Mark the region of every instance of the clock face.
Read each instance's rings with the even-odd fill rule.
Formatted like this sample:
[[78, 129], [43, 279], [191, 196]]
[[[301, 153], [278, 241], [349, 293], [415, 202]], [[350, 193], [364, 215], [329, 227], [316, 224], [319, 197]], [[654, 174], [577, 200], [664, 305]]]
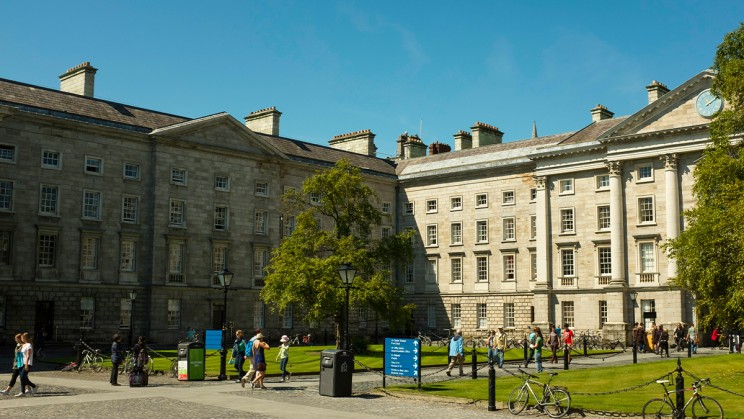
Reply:
[[699, 114], [704, 117], [709, 118], [715, 115], [722, 109], [723, 105], [723, 100], [719, 97], [713, 94], [710, 89], [706, 89], [697, 96], [696, 103], [696, 109]]

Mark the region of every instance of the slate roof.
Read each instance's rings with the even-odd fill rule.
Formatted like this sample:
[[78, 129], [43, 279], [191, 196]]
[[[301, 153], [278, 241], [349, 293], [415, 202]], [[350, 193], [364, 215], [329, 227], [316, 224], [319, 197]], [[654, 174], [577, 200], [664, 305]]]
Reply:
[[580, 144], [583, 143], [594, 142], [604, 133], [622, 122], [628, 118], [628, 116], [613, 118], [597, 121], [576, 132], [572, 135], [559, 143], [558, 145]]

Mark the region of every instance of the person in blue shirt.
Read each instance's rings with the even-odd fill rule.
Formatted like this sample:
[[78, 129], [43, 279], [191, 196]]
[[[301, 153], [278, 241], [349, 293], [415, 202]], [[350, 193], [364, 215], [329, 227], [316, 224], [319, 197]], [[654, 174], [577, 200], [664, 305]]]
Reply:
[[446, 372], [447, 376], [451, 376], [451, 372], [454, 367], [456, 363], [459, 364], [459, 375], [464, 376], [463, 367], [464, 355], [463, 340], [459, 329], [454, 332], [454, 335], [450, 342], [449, 347], [449, 351], [450, 363]]

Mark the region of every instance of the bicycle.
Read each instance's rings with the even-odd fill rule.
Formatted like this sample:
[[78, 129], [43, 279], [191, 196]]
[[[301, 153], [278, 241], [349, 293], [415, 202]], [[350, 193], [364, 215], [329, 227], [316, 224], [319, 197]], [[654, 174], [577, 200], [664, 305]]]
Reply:
[[[571, 401], [571, 397], [567, 390], [561, 387], [551, 386], [550, 384], [554, 376], [559, 375], [556, 373], [548, 372], [550, 377], [547, 383], [536, 381], [538, 377], [518, 368], [521, 374], [523, 374], [524, 383], [512, 391], [508, 400], [508, 408], [511, 413], [516, 415], [522, 412], [529, 402], [530, 394], [536, 402], [536, 408], [545, 412], [551, 417], [556, 418], [564, 416], [569, 412]], [[542, 398], [539, 398], [533, 389], [531, 384], [542, 386]]]
[[[136, 361], [133, 355], [133, 351], [127, 351], [126, 354], [123, 368], [120, 370], [119, 374], [130, 374], [134, 369]], [[148, 355], [148, 359], [147, 364], [142, 368], [150, 373], [150, 374], [154, 373], [154, 362], [152, 358]], [[171, 365], [171, 373], [173, 373], [173, 362]], [[177, 372], [177, 361], [176, 363], [176, 374]]]
[[432, 341], [431, 337], [421, 333], [421, 331], [418, 331], [418, 335], [417, 337], [420, 341], [422, 346], [425, 345], [430, 346], [432, 345]]
[[[685, 390], [692, 390], [693, 394], [685, 404], [681, 410], [682, 414], [688, 406], [692, 405], [692, 416], [696, 418], [723, 418], [723, 410], [720, 404], [714, 399], [710, 397], [700, 395], [699, 390], [705, 385], [710, 384], [710, 379], [708, 378], [693, 383], [691, 388], [685, 388]], [[667, 390], [667, 385], [671, 380], [656, 380], [664, 389], [663, 398], [654, 398], [645, 403], [643, 407], [642, 414], [644, 418], [651, 418], [676, 417], [680, 412], [676, 407], [675, 401], [671, 398], [670, 394], [676, 394], [678, 390]]]
[[103, 369], [103, 358], [100, 354], [100, 350], [93, 350], [89, 348], [82, 351], [82, 358], [81, 363], [78, 369], [78, 373], [85, 369], [90, 369], [96, 372], [101, 372]]

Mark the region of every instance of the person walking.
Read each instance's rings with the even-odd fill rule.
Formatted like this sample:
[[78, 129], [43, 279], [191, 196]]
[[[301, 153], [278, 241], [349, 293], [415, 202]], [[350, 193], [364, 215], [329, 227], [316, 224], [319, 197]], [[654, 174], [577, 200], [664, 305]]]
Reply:
[[494, 339], [495, 354], [498, 365], [499, 368], [503, 368], [503, 364], [506, 347], [507, 336], [504, 331], [503, 326], [500, 325]]
[[698, 341], [695, 326], [694, 328], [694, 323], [691, 323], [689, 328], [688, 329], [686, 338], [688, 342], [689, 345], [691, 345], [691, 349], [693, 354], [697, 354], [696, 353], [698, 346]]
[[683, 344], [685, 335], [685, 332], [683, 327], [681, 323], [678, 323], [673, 333], [674, 338], [676, 347], [676, 351], [678, 352], [682, 351]]
[[15, 336], [16, 345], [14, 351], [14, 355], [12, 367], [12, 375], [8, 385], [5, 389], [0, 391], [0, 395], [10, 395], [10, 392], [15, 384], [20, 374], [20, 371], [23, 365], [23, 356], [21, 350], [23, 343], [22, 338], [22, 334], [18, 333]]
[[459, 364], [459, 375], [464, 376], [463, 366], [464, 356], [463, 339], [462, 339], [460, 329], [454, 331], [454, 335], [450, 341], [449, 348], [449, 354], [450, 362], [446, 371], [447, 376], [451, 376], [451, 372], [455, 365], [455, 364]]
[[495, 361], [494, 360], [496, 354], [495, 343], [495, 341], [494, 343], [496, 331], [492, 329], [493, 330], [489, 330], [488, 335], [487, 341], [488, 355], [488, 363], [491, 364]]
[[659, 349], [658, 353], [662, 358], [666, 352], [666, 357], [669, 357], [669, 346], [668, 342], [669, 338], [669, 334], [667, 330], [661, 325], [659, 325], [658, 330], [659, 338], [658, 343]]
[[551, 323], [549, 326], [549, 338], [548, 343], [551, 349], [551, 364], [555, 364], [558, 362], [557, 357], [557, 351], [560, 345], [560, 338], [556, 329]]
[[533, 332], [535, 334], [534, 343], [530, 345], [531, 350], [534, 352], [534, 356], [536, 367], [538, 373], [543, 371], [542, 360], [542, 350], [544, 342], [543, 336], [540, 327], [534, 327]]
[[111, 357], [112, 367], [110, 377], [110, 384], [113, 386], [120, 386], [117, 381], [118, 374], [120, 365], [123, 360], [123, 352], [121, 342], [121, 336], [118, 334], [114, 334], [112, 340], [111, 353]]
[[574, 340], [574, 332], [569, 328], [569, 324], [565, 323], [563, 328], [562, 335], [562, 339], [565, 345], [565, 349], [568, 353], [568, 362], [570, 365], [572, 359], [571, 355], [571, 351], [573, 346]]
[[534, 357], [534, 350], [533, 345], [535, 341], [536, 335], [536, 334], [533, 328], [529, 335], [527, 344], [529, 348], [529, 352], [526, 359], [524, 361], [524, 367], [526, 368], [530, 362]]
[[262, 333], [259, 333], [256, 337], [256, 339], [253, 343], [252, 351], [254, 367], [256, 371], [256, 377], [251, 382], [251, 387], [253, 388], [258, 387], [265, 390], [264, 379], [266, 372], [266, 365], [265, 350], [270, 349], [269, 345], [264, 341], [264, 337]]
[[281, 378], [281, 382], [290, 381], [291, 373], [287, 371], [287, 366], [289, 358], [289, 352], [290, 340], [287, 335], [283, 335], [280, 340], [279, 351], [275, 360], [280, 362], [280, 370], [282, 373]]
[[243, 331], [239, 329], [235, 333], [236, 338], [235, 339], [233, 347], [232, 356], [234, 360], [234, 366], [238, 373], [238, 379], [234, 382], [240, 383], [242, 378], [246, 373], [244, 370], [245, 356], [246, 342]]
[[249, 369], [247, 373], [241, 378], [240, 383], [243, 388], [247, 382], [252, 382], [256, 372], [255, 367], [254, 360], [253, 347], [254, 343], [259, 335], [263, 333], [261, 329], [256, 329], [254, 336], [247, 342], [245, 351], [244, 356], [244, 362], [249, 362]]
[[[21, 337], [23, 344], [21, 349], [22, 357], [22, 365], [20, 369], [21, 392], [15, 395], [18, 397], [23, 397], [30, 393], [32, 396], [36, 394], [38, 389], [38, 386], [30, 381], [28, 377], [30, 371], [33, 365], [33, 340], [28, 333], [23, 333]], [[29, 391], [27, 393], [27, 387], [30, 387]]]

